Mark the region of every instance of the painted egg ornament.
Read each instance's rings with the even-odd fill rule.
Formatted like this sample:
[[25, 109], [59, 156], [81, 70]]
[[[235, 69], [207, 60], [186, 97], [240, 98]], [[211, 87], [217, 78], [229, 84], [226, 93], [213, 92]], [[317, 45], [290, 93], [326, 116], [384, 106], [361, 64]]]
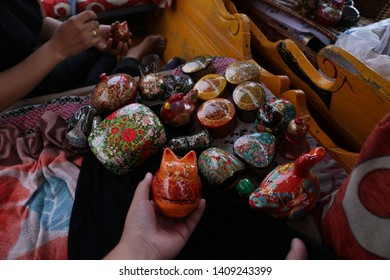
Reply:
[[278, 138], [286, 131], [288, 124], [291, 120], [295, 118], [296, 112], [294, 107], [291, 102], [285, 99], [278, 98], [270, 101], [265, 101], [258, 110], [255, 122], [256, 129], [260, 132], [265, 132], [270, 133], [274, 135]]
[[151, 64], [144, 66], [139, 67], [141, 75], [139, 80], [138, 89], [141, 98], [145, 100], [151, 100], [163, 97], [165, 90], [165, 82], [161, 74], [156, 70], [156, 66], [153, 61]]
[[122, 73], [115, 74], [107, 76], [105, 73], [102, 73], [100, 81], [93, 90], [91, 100], [93, 106], [97, 109], [99, 113], [107, 114], [115, 111], [124, 106], [134, 102], [137, 95], [137, 83], [133, 77], [129, 75]]
[[310, 212], [317, 202], [320, 194], [320, 187], [316, 176], [309, 170], [316, 164], [324, 158], [326, 150], [322, 147], [318, 147], [313, 149], [308, 153], [301, 155], [295, 162], [287, 163], [278, 166], [263, 179], [259, 187], [249, 196], [249, 205], [255, 209], [261, 210], [279, 219], [290, 219], [299, 218]]
[[100, 162], [108, 169], [115, 174], [125, 174], [142, 165], [145, 161], [156, 153], [159, 149], [163, 147], [166, 141], [166, 133], [164, 127], [158, 117], [151, 109], [144, 105], [138, 103], [134, 103], [121, 108], [114, 112], [107, 117], [93, 130], [88, 139], [92, 151]]
[[268, 133], [253, 133], [251, 134], [243, 135], [235, 141], [233, 148], [235, 153], [246, 166], [247, 170], [261, 177], [265, 176], [271, 169], [275, 167], [276, 161], [275, 162], [276, 154], [276, 138], [272, 135]]
[[236, 183], [245, 172], [245, 166], [235, 155], [224, 150], [216, 147], [212, 147], [205, 150], [199, 155], [198, 161], [199, 171], [201, 175], [211, 186], [218, 187], [224, 189], [229, 189], [235, 186]]
[[181, 93], [174, 94], [165, 102], [160, 111], [160, 117], [163, 123], [171, 127], [181, 127], [189, 123], [194, 114], [196, 103], [198, 97], [198, 93], [196, 89], [192, 89], [190, 92], [185, 95]]
[[166, 216], [172, 218], [181, 218], [185, 217], [193, 211], [197, 206], [201, 197], [201, 191], [202, 187], [201, 180], [198, 174], [197, 157], [195, 152], [191, 151], [182, 158], [178, 158], [169, 148], [165, 148], [164, 151], [159, 170], [154, 175], [152, 183], [152, 198], [161, 212]]

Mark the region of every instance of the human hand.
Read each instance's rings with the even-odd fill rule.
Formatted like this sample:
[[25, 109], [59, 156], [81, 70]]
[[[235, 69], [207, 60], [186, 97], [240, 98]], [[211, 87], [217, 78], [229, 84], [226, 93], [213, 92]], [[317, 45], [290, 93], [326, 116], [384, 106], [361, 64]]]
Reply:
[[202, 215], [205, 208], [205, 200], [201, 199], [197, 207], [188, 217], [179, 220], [165, 217], [159, 211], [153, 201], [150, 200], [150, 188], [153, 177], [149, 172], [139, 184], [135, 192], [134, 197], [128, 212], [123, 232], [121, 239], [117, 246], [106, 256], [106, 259], [171, 259], [175, 257], [185, 245], [198, 223]]
[[286, 260], [304, 260], [308, 258], [308, 255], [307, 250], [303, 242], [299, 239], [298, 238], [294, 238], [291, 242], [291, 248], [289, 252], [286, 257]]
[[98, 44], [101, 40], [98, 31], [99, 25], [96, 14], [92, 11], [88, 10], [74, 16], [62, 23], [60, 27], [56, 30], [51, 38], [47, 43], [54, 53], [62, 59], [78, 54], [83, 51]]
[[[99, 28], [99, 35], [101, 39], [97, 45], [95, 47], [102, 52], [107, 53], [111, 53], [111, 54], [123, 56], [127, 54], [127, 52], [130, 47], [132, 43], [132, 40], [130, 39], [126, 42], [121, 42], [123, 41], [118, 42], [118, 43], [114, 49], [113, 46], [113, 40], [110, 36], [111, 30], [111, 26], [109, 25], [100, 25]], [[130, 35], [131, 37], [131, 33], [130, 31]]]

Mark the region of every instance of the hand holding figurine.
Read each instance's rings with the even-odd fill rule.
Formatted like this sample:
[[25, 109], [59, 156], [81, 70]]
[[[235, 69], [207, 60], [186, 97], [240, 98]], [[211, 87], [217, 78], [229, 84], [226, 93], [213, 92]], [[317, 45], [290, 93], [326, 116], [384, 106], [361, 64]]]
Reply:
[[148, 173], [143, 180], [139, 184], [137, 188], [130, 208], [128, 212], [122, 236], [120, 241], [116, 247], [106, 256], [106, 259], [171, 259], [175, 257], [185, 245], [198, 223], [202, 215], [205, 208], [205, 200], [201, 199], [195, 210], [188, 216], [184, 219], [174, 219], [165, 217], [159, 212], [154, 203], [150, 198], [150, 188], [152, 181], [152, 174]]

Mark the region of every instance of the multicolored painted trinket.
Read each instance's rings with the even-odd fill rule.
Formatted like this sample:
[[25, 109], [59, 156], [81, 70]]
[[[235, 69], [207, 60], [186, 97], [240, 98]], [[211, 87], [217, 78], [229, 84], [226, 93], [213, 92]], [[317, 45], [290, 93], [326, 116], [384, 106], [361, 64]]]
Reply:
[[163, 147], [166, 141], [166, 133], [164, 127], [159, 119], [151, 109], [144, 105], [137, 103], [133, 103], [122, 108], [112, 113], [99, 124], [91, 133], [88, 140], [92, 151], [100, 162], [108, 169], [115, 174], [125, 174], [142, 165], [147, 159], [155, 154], [159, 149]]
[[241, 121], [246, 122], [255, 122], [257, 113], [258, 110], [265, 100], [266, 96], [265, 89], [263, 85], [257, 82], [250, 81], [246, 81], [237, 85], [233, 92], [233, 101], [237, 108], [237, 116]]
[[236, 125], [236, 118], [235, 120], [236, 111], [233, 103], [227, 99], [223, 98], [216, 98], [203, 102], [205, 103], [201, 104], [197, 112], [197, 118], [202, 127], [208, 130], [212, 137], [217, 138], [222, 138], [231, 133], [234, 129]]
[[163, 97], [165, 90], [165, 82], [161, 74], [156, 70], [156, 66], [154, 62], [149, 65], [143, 66], [139, 66], [140, 72], [141, 74], [139, 80], [138, 87], [139, 93], [141, 98], [145, 100], [151, 100]]
[[306, 123], [310, 120], [310, 116], [306, 115], [304, 116], [297, 117], [290, 121], [288, 125], [287, 129], [284, 135], [280, 140], [278, 144], [278, 150], [281, 155], [287, 159], [291, 160], [295, 160], [301, 155], [310, 151], [310, 146], [307, 139], [308, 124]]
[[239, 179], [243, 175], [245, 171], [245, 167], [241, 161], [234, 155], [222, 149], [216, 147], [212, 147], [205, 150], [199, 155], [198, 161], [199, 171], [201, 175], [211, 186], [218, 187], [224, 189], [229, 189], [234, 187]]
[[198, 93], [196, 89], [192, 89], [190, 92], [185, 95], [181, 93], [177, 93], [172, 95], [165, 103], [162, 107], [160, 111], [160, 117], [163, 123], [172, 127], [181, 127], [189, 123], [194, 113], [197, 99], [198, 97]]
[[197, 206], [201, 197], [201, 191], [202, 187], [201, 180], [198, 174], [197, 157], [195, 152], [191, 151], [182, 158], [180, 160], [169, 148], [165, 148], [159, 170], [154, 175], [152, 183], [152, 197], [157, 206], [164, 215], [171, 218], [183, 218], [192, 212]]
[[194, 86], [194, 81], [190, 76], [185, 74], [179, 75], [172, 75], [172, 74], [167, 76], [166, 81], [166, 92], [165, 99], [169, 99], [170, 96], [176, 93], [180, 93], [187, 94]]
[[200, 79], [198, 81], [194, 86], [198, 91], [199, 100], [200, 99], [204, 101], [219, 97], [224, 93], [225, 93], [227, 82], [224, 76], [222, 76], [218, 74], [209, 74], [204, 76]]
[[205, 75], [214, 73], [216, 71], [215, 70], [212, 63], [213, 61], [213, 57], [209, 55], [200, 55], [202, 56], [197, 56], [193, 58], [187, 62], [182, 66], [182, 69], [183, 73], [188, 75], [196, 82]]
[[101, 122], [101, 118], [98, 114], [96, 109], [92, 106], [86, 105], [80, 108], [70, 119], [68, 123], [67, 128], [66, 139], [73, 147], [82, 148], [88, 147], [88, 138], [92, 130]]
[[319, 5], [320, 6], [316, 9], [315, 16], [315, 20], [320, 23], [326, 26], [333, 26], [335, 25], [341, 20], [342, 16], [343, 8], [344, 4], [344, 0], [329, 0]]
[[235, 141], [233, 148], [235, 153], [241, 161], [245, 163], [248, 171], [251, 171], [255, 174], [263, 178], [271, 169], [275, 167], [276, 147], [276, 138], [272, 134], [266, 133], [253, 133], [251, 134], [243, 135]]
[[307, 214], [314, 207], [318, 200], [320, 192], [320, 187], [317, 177], [309, 170], [316, 164], [324, 158], [326, 150], [320, 146], [311, 150], [310, 152], [300, 156], [295, 162], [287, 163], [278, 166], [264, 178], [259, 187], [249, 196], [249, 203], [252, 208], [261, 210], [279, 219], [290, 219], [299, 218]]
[[111, 24], [110, 38], [114, 39], [113, 40], [112, 45], [114, 48], [118, 45], [119, 42], [126, 42], [130, 39], [131, 35], [128, 28], [127, 22], [125, 21], [121, 22], [117, 21]]
[[102, 73], [100, 81], [93, 90], [91, 100], [93, 106], [97, 109], [99, 113], [110, 113], [117, 110], [122, 107], [129, 104], [134, 102], [137, 95], [137, 83], [133, 77], [129, 75], [121, 73], [110, 75], [108, 76], [104, 73]]
[[258, 65], [253, 61], [252, 60], [249, 60], [245, 61], [236, 61], [229, 64], [226, 70], [225, 75], [226, 79], [231, 85], [235, 86], [243, 82], [247, 81], [251, 81], [260, 82], [260, 69]]
[[278, 98], [270, 101], [265, 101], [262, 105], [258, 110], [256, 119], [255, 124], [256, 129], [260, 132], [265, 132], [270, 133], [274, 135], [278, 138], [286, 131], [288, 124], [291, 120], [295, 118], [296, 112], [294, 107], [291, 102], [285, 99]]
[[202, 131], [196, 133], [189, 136], [176, 137], [172, 139], [167, 143], [167, 147], [171, 149], [174, 153], [178, 155], [182, 155], [187, 153], [192, 150], [196, 152], [200, 152], [210, 147], [212, 139], [210, 135], [207, 130], [200, 130]]
[[247, 178], [240, 180], [235, 187], [235, 189], [240, 196], [247, 196], [251, 194], [255, 189], [255, 188], [251, 181]]

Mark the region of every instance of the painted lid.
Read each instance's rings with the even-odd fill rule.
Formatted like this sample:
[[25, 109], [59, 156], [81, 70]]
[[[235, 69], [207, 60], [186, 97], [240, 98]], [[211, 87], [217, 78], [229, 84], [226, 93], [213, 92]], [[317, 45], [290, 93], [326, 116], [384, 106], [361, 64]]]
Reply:
[[218, 74], [208, 74], [204, 76], [195, 84], [194, 88], [198, 89], [198, 97], [203, 100], [209, 100], [217, 97], [223, 92], [226, 87], [227, 82], [224, 76], [222, 76]]
[[220, 127], [229, 123], [235, 116], [235, 109], [234, 104], [227, 99], [223, 98], [215, 98], [204, 102], [199, 108], [197, 112], [197, 117], [199, 121], [203, 126], [211, 128], [215, 128]]
[[249, 81], [241, 83], [234, 89], [233, 94], [233, 100], [239, 109], [247, 111], [257, 110], [266, 99], [265, 89], [263, 85], [257, 82]]
[[212, 57], [208, 55], [201, 55], [203, 56], [198, 56], [193, 58], [189, 61], [183, 65], [182, 70], [185, 73], [194, 73], [201, 70], [206, 68], [210, 65], [212, 61]]
[[259, 169], [268, 167], [273, 163], [276, 153], [276, 138], [271, 134], [263, 132], [265, 133], [257, 133], [247, 134], [242, 136], [235, 141], [234, 146], [234, 152], [238, 157], [249, 165], [253, 168]]
[[258, 77], [260, 73], [260, 69], [259, 68], [254, 62], [248, 61], [236, 61], [228, 65], [227, 70], [226, 68], [225, 76], [228, 82], [232, 84], [239, 84], [245, 81], [251, 80]]
[[206, 181], [213, 186], [221, 186], [224, 182], [231, 181], [227, 179], [230, 179], [234, 184], [234, 178], [239, 177], [241, 173], [245, 171], [245, 167], [241, 161], [233, 154], [225, 150], [216, 147], [212, 147], [205, 150], [199, 155], [198, 162], [199, 172]]

